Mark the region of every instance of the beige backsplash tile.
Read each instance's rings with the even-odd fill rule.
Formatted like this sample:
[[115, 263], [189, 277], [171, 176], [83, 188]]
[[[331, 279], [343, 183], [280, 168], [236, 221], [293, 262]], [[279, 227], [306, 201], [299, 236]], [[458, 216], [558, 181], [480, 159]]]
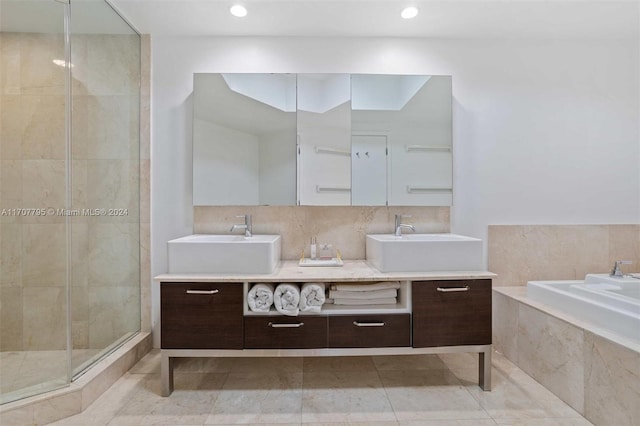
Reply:
[[404, 222], [414, 224], [418, 233], [434, 233], [449, 232], [450, 212], [449, 207], [405, 207], [305, 206], [228, 206], [218, 207], [210, 206], [204, 207], [196, 206], [194, 210], [194, 233], [228, 234], [232, 225], [243, 221], [235, 215], [252, 214], [253, 232], [257, 234], [280, 234], [282, 238], [282, 260], [293, 260], [299, 258], [303, 247], [307, 252], [311, 237], [316, 236], [318, 243], [328, 243], [340, 250], [344, 259], [365, 259], [365, 234], [370, 233], [389, 233], [393, 230], [395, 214], [411, 215]]
[[494, 281], [494, 286], [524, 286], [529, 280], [556, 280], [583, 279], [587, 273], [607, 273], [616, 259], [632, 260], [635, 264], [624, 268], [627, 272], [640, 271], [640, 225], [630, 225], [490, 225], [488, 231], [488, 269], [499, 275]]
[[616, 260], [630, 260], [635, 263], [632, 265], [622, 265], [622, 269], [624, 273], [633, 272], [640, 272], [640, 225], [609, 225], [609, 268], [611, 268]]

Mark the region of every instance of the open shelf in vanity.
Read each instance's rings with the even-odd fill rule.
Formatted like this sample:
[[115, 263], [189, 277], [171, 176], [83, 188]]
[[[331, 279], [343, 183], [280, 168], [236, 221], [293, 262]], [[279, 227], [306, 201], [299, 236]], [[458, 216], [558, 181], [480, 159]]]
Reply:
[[[297, 263], [284, 261], [273, 275], [239, 275], [169, 274], [156, 277], [161, 297], [161, 367], [162, 395], [169, 396], [173, 387], [172, 359], [177, 357], [334, 356], [421, 354], [456, 352], [479, 352], [479, 385], [486, 390], [490, 390], [491, 338], [491, 278], [495, 275], [487, 272], [382, 273], [360, 261], [346, 261], [343, 268], [298, 268]], [[261, 282], [280, 283], [332, 282], [371, 283], [380, 281], [399, 281], [398, 302], [394, 305], [359, 306], [347, 305], [324, 305], [320, 313], [301, 312], [298, 316], [284, 316], [274, 310], [264, 313], [250, 311], [246, 298], [251, 285]]]

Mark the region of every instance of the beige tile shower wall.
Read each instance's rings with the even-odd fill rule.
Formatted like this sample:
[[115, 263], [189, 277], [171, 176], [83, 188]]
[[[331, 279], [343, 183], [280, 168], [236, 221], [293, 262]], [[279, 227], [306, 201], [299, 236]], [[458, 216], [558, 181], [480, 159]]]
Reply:
[[217, 233], [228, 234], [232, 225], [243, 221], [235, 215], [251, 214], [253, 221], [253, 232], [257, 234], [280, 234], [282, 238], [282, 260], [294, 260], [299, 258], [304, 247], [308, 257], [310, 238], [316, 235], [318, 243], [328, 243], [339, 249], [344, 259], [365, 259], [365, 234], [370, 233], [389, 233], [393, 231], [395, 214], [412, 215], [404, 221], [413, 224], [419, 233], [433, 233], [450, 232], [450, 207], [341, 207], [289, 206], [285, 207], [263, 206], [251, 207], [235, 206], [233, 207], [194, 207], [194, 233]]
[[[149, 284], [138, 291], [140, 281], [148, 284], [150, 275], [149, 247], [150, 99], [150, 41], [148, 36], [142, 38], [140, 72], [137, 63], [137, 36], [77, 35], [72, 40], [73, 75], [72, 168], [73, 208], [127, 208], [129, 214], [118, 217], [72, 217], [72, 314], [73, 343], [75, 348], [101, 347], [119, 337], [140, 320], [123, 314], [116, 323], [101, 320], [101, 313], [135, 304], [133, 312], [138, 312], [139, 306], [149, 306]], [[3, 33], [0, 38], [0, 209], [65, 207], [64, 70], [51, 60], [64, 58], [63, 37], [55, 35]], [[66, 304], [64, 296], [66, 247], [64, 215], [41, 216], [0, 216], [0, 350], [64, 349], [66, 345], [65, 330]], [[149, 309], [142, 309], [142, 330], [150, 330]], [[38, 294], [46, 295], [47, 300], [39, 300]], [[59, 299], [60, 303], [50, 304], [45, 302]], [[138, 78], [143, 82], [138, 93]]]
[[640, 272], [640, 224], [629, 225], [490, 225], [488, 231], [488, 269], [499, 275], [494, 281], [494, 286], [524, 286], [530, 280], [552, 280], [583, 279], [587, 273], [608, 273], [616, 260], [631, 260], [635, 264], [622, 267], [625, 272]]
[[[62, 35], [1, 33], [0, 41], [0, 209], [39, 208], [64, 205], [65, 172], [64, 69], [53, 64], [53, 59], [64, 58], [64, 44]], [[66, 247], [64, 217], [48, 216], [28, 216], [7, 214], [0, 216], [0, 351], [23, 350], [64, 349], [66, 345], [66, 312], [64, 255]]]

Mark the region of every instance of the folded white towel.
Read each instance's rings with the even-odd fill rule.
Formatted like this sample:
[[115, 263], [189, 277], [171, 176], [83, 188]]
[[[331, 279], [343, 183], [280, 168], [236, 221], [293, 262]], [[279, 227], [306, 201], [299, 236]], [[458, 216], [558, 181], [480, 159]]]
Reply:
[[331, 286], [331, 290], [348, 291], [366, 291], [386, 289], [399, 289], [401, 284], [397, 281], [392, 281], [390, 282], [379, 282], [371, 284], [354, 284], [338, 283]]
[[293, 316], [297, 316], [299, 312], [300, 290], [298, 286], [294, 284], [282, 283], [275, 288], [274, 295], [274, 304], [277, 311], [284, 315]]
[[384, 305], [395, 304], [397, 303], [396, 298], [385, 298], [381, 299], [333, 299], [333, 303], [336, 305]]
[[318, 313], [321, 311], [321, 307], [325, 302], [325, 283], [306, 283], [302, 285], [300, 293], [300, 301], [299, 306], [301, 311], [306, 312], [313, 312]]
[[255, 312], [268, 312], [274, 300], [274, 285], [267, 283], [259, 283], [252, 286], [248, 293], [247, 298], [248, 305], [251, 310]]
[[350, 291], [334, 290], [330, 290], [329, 297], [333, 298], [352, 299], [376, 299], [393, 297], [393, 298], [397, 297], [398, 290], [390, 288], [388, 289], [377, 290], [367, 291]]

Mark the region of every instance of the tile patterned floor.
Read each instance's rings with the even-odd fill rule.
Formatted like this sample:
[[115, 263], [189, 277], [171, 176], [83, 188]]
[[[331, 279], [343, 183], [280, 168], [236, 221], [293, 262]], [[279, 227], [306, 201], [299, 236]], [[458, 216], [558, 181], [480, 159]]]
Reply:
[[159, 351], [155, 350], [147, 355], [83, 413], [54, 423], [58, 426], [107, 425], [111, 426], [170, 425], [176, 426], [249, 424], [308, 425], [353, 425], [490, 426], [503, 425], [542, 426], [582, 426], [592, 424], [498, 353], [493, 356], [493, 391], [484, 393], [477, 385], [477, 355], [465, 354], [323, 358], [207, 359], [179, 359], [175, 361], [175, 390], [169, 398], [160, 397]]

